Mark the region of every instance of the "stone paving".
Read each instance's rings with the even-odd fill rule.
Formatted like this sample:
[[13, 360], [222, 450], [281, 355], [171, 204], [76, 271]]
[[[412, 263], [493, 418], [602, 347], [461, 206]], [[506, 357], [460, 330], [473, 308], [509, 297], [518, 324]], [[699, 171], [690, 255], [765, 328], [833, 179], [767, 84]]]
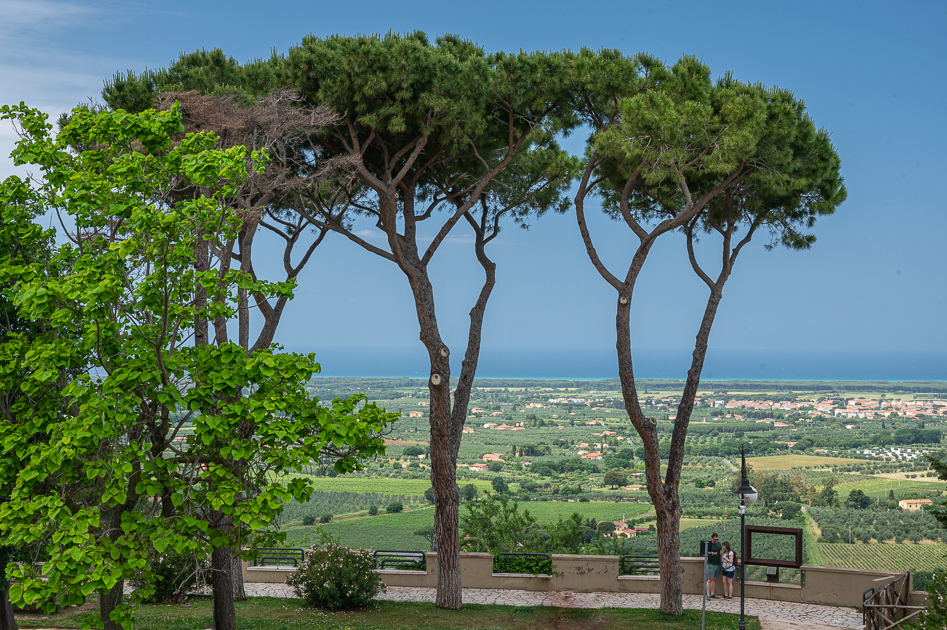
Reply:
[[[462, 590], [464, 603], [521, 606], [541, 606], [587, 608], [613, 607], [618, 608], [658, 608], [660, 599], [659, 594], [625, 593], [602, 593], [540, 592], [516, 590], [474, 589], [466, 588]], [[846, 628], [863, 628], [862, 614], [856, 609], [755, 599], [746, 599], [746, 615], [760, 617], [762, 630], [814, 630]], [[388, 587], [387, 591], [376, 598], [381, 600], [411, 602], [434, 602], [435, 588]], [[281, 598], [294, 597], [291, 587], [283, 584], [245, 583], [247, 596], [267, 596]], [[738, 597], [730, 600], [712, 599], [707, 601], [707, 610], [739, 614], [740, 602]], [[701, 596], [684, 594], [683, 605], [685, 609], [701, 609]]]

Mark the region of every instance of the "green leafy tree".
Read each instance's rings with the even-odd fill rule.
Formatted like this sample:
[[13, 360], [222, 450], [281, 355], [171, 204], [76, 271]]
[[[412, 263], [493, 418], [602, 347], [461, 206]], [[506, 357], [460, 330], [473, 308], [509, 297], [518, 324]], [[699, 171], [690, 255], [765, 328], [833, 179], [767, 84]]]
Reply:
[[509, 487], [505, 480], [498, 477], [491, 480], [491, 484], [495, 492], [500, 494], [508, 492]]
[[[576, 163], [553, 142], [554, 134], [576, 125], [563, 55], [542, 53], [488, 54], [471, 42], [449, 35], [432, 42], [421, 32], [406, 35], [306, 38], [285, 56], [240, 66], [217, 51], [186, 56], [167, 69], [139, 76], [120, 75], [106, 88], [108, 103], [148, 103], [162, 87], [209, 92], [232, 89], [239, 94], [257, 94], [285, 86], [295, 89], [309, 107], [325, 106], [340, 116], [339, 124], [305, 138], [317, 151], [304, 151], [344, 162], [354, 176], [338, 180], [351, 183], [344, 191], [317, 186], [298, 190], [282, 199], [283, 208], [304, 218], [312, 227], [337, 231], [355, 244], [397, 265], [408, 279], [416, 307], [421, 339], [430, 358], [431, 463], [439, 541], [437, 606], [454, 609], [461, 608], [456, 459], [479, 356], [484, 312], [495, 283], [495, 263], [487, 256], [486, 247], [496, 237], [502, 224], [512, 221], [526, 226], [532, 216], [567, 207], [564, 194], [573, 179]], [[434, 305], [434, 288], [427, 269], [438, 250], [460, 223], [474, 231], [474, 251], [485, 278], [470, 315], [467, 343], [456, 388], [451, 392], [450, 350], [441, 338]], [[368, 216], [385, 240], [381, 247], [362, 237], [351, 220], [353, 213]], [[435, 216], [442, 217], [428, 242], [425, 232]]]
[[577, 554], [581, 552], [585, 527], [580, 514], [575, 512], [567, 519], [563, 520], [560, 514], [557, 522], [543, 527], [549, 537], [547, 544], [548, 549], [554, 549], [562, 553]]
[[596, 528], [599, 533], [604, 534], [609, 534], [615, 531], [616, 527], [614, 523], [610, 521], [603, 521], [598, 523]]
[[[276, 542], [277, 536], [265, 530], [286, 500], [308, 500], [312, 485], [303, 478], [284, 483], [278, 473], [301, 469], [313, 459], [332, 456], [338, 473], [355, 469], [358, 457], [384, 452], [379, 433], [394, 418], [372, 404], [357, 410], [365, 398], [358, 395], [323, 408], [304, 389], [318, 367], [312, 355], [288, 354], [267, 346], [250, 355], [237, 344], [193, 345], [197, 322], [229, 319], [238, 288], [290, 296], [290, 286], [261, 282], [244, 272], [197, 260], [198, 240], [217, 252], [239, 233], [239, 224], [230, 211], [248, 172], [258, 168], [263, 156], [240, 147], [215, 151], [216, 138], [209, 134], [179, 135], [184, 129], [177, 110], [133, 114], [77, 109], [54, 140], [44, 115], [22, 106], [0, 109], [3, 118], [16, 120], [23, 137], [14, 153], [15, 163], [34, 165], [43, 175], [35, 186], [11, 176], [0, 185], [1, 229], [24, 225], [34, 208], [52, 208], [75, 224], [76, 230], [50, 260], [0, 269], [5, 278], [14, 278], [17, 312], [54, 330], [29, 342], [30, 373], [21, 380], [11, 413], [27, 422], [0, 424], [3, 452], [18, 458], [18, 472], [8, 501], [0, 507], [0, 534], [8, 545], [35, 548], [47, 557], [41, 576], [32, 561], [13, 566], [12, 600], [45, 606], [80, 604], [90, 593], [99, 592], [101, 622], [107, 630], [132, 626], [131, 610], [121, 599], [125, 579], [153, 580], [148, 561], [168, 550], [199, 557], [224, 550], [228, 575], [231, 549]], [[234, 620], [231, 596], [228, 612], [215, 600], [219, 628]], [[46, 427], [44, 441], [34, 440], [36, 427]], [[72, 375], [68, 367], [84, 361], [82, 373]], [[180, 194], [190, 188], [203, 188], [201, 194]], [[147, 598], [152, 590], [146, 587], [135, 598]], [[182, 430], [187, 423], [193, 431], [185, 440]]]
[[627, 476], [623, 472], [616, 470], [609, 470], [605, 473], [603, 481], [604, 485], [610, 486], [614, 488], [618, 486], [623, 486], [628, 484]]
[[[947, 481], [947, 463], [940, 459], [931, 455], [924, 456], [929, 460], [931, 467], [937, 475], [940, 480]], [[947, 528], [947, 509], [943, 505], [936, 506], [929, 510], [929, 513], [933, 515], [940, 524], [942, 528]], [[889, 491], [889, 501], [894, 501], [893, 490]], [[944, 582], [940, 581], [940, 592], [944, 592]], [[941, 613], [945, 612], [941, 609]]]
[[[40, 209], [35, 207], [13, 215], [14, 225], [4, 225], [0, 232], [0, 409], [6, 430], [11, 430], [12, 425], [30, 420], [19, 416], [14, 409], [21, 398], [20, 385], [31, 371], [25, 360], [31, 344], [42, 331], [42, 322], [22, 318], [14, 304], [17, 283], [20, 279], [16, 270], [49, 258], [52, 250], [53, 233], [43, 229], [32, 220]], [[17, 550], [0, 542], [0, 630], [15, 630], [17, 626], [9, 593], [9, 581], [6, 575], [6, 566], [11, 559], [18, 555]], [[0, 503], [5, 502], [12, 491], [21, 463], [15, 454], [0, 449]], [[34, 424], [34, 441], [43, 440], [46, 428]], [[11, 221], [11, 215], [5, 215], [0, 221]]]
[[871, 506], [872, 498], [866, 495], [863, 490], [856, 489], [851, 491], [845, 502], [847, 507], [858, 509], [865, 509]]
[[[817, 130], [802, 105], [789, 91], [741, 83], [728, 74], [714, 84], [708, 67], [688, 56], [670, 67], [645, 54], [629, 59], [617, 51], [582, 51], [569, 59], [580, 112], [590, 129], [585, 164], [574, 201], [580, 233], [594, 268], [616, 292], [616, 346], [624, 407], [642, 442], [647, 488], [657, 513], [657, 544], [662, 581], [660, 611], [675, 615], [683, 613], [679, 523], [682, 511], [678, 493], [687, 433], [712, 328], [725, 286], [740, 253], [758, 232], [769, 232], [769, 246], [783, 245], [791, 249], [807, 249], [815, 239], [808, 231], [820, 216], [831, 214], [846, 196], [839, 172], [840, 161], [827, 132]], [[636, 283], [655, 244], [674, 233], [683, 241], [692, 269], [709, 291], [697, 332], [692, 359], [671, 431], [667, 455], [663, 455], [657, 420], [648, 417], [640, 402], [634, 372], [630, 318]], [[587, 201], [597, 196], [605, 213], [630, 229], [630, 259], [621, 271], [612, 272], [598, 253], [585, 216]], [[710, 271], [701, 264], [694, 243], [699, 238], [719, 245], [719, 271]]]
[[477, 496], [478, 491], [476, 485], [472, 484], [467, 484], [460, 488], [459, 492], [461, 500], [468, 501], [473, 501]]
[[[268, 150], [270, 158], [262, 169], [248, 171], [244, 187], [230, 202], [234, 217], [240, 221], [239, 233], [214, 252], [221, 268], [238, 268], [256, 278], [254, 240], [262, 229], [282, 240], [283, 282], [294, 282], [330, 229], [311, 225], [305, 217], [285, 214], [282, 200], [303, 186], [326, 186], [321, 173], [338, 171], [311, 153], [299, 150], [298, 139], [335, 120], [324, 108], [307, 108], [291, 90], [275, 88], [273, 61], [251, 64], [249, 70], [216, 51], [202, 51], [183, 55], [169, 68], [135, 77], [134, 72], [114, 78], [102, 92], [109, 107], [137, 112], [152, 108], [179, 107], [186, 131], [216, 131], [218, 148], [245, 146], [253, 150]], [[274, 294], [237, 287], [236, 327], [228, 325], [226, 318], [200, 319], [195, 323], [194, 345], [219, 344], [231, 339], [250, 353], [271, 345], [290, 295]], [[235, 600], [246, 600], [240, 558], [232, 557], [230, 576]], [[225, 589], [222, 565], [227, 562], [224, 548], [215, 555], [215, 589]], [[199, 270], [208, 269], [209, 244], [200, 240], [196, 243], [196, 264]], [[262, 322], [255, 340], [251, 337], [250, 304], [252, 298]], [[208, 298], [207, 288], [199, 287], [194, 299], [200, 304]], [[332, 461], [318, 462], [324, 470], [331, 467]], [[225, 600], [223, 593], [218, 592], [214, 603]], [[248, 72], [255, 78], [247, 82]]]
[[414, 531], [414, 535], [424, 538], [429, 543], [429, 551], [436, 552], [436, 533], [434, 525], [428, 525], [418, 530]]
[[781, 511], [781, 518], [785, 520], [790, 520], [798, 517], [801, 513], [801, 505], [791, 501], [782, 501], [778, 504]]
[[826, 479], [823, 486], [822, 490], [819, 492], [818, 499], [819, 504], [825, 507], [835, 507], [839, 505], [838, 492], [835, 487], [839, 481], [834, 476]]
[[393, 502], [388, 504], [386, 508], [386, 512], [391, 514], [400, 513], [404, 510], [404, 506], [402, 502]]
[[460, 519], [461, 527], [465, 535], [463, 541], [465, 550], [495, 554], [517, 550], [534, 551], [541, 540], [540, 532], [535, 519], [527, 510], [520, 511], [516, 501], [511, 501], [502, 494], [489, 495], [483, 500], [477, 503], [469, 502], [465, 504], [465, 510]]

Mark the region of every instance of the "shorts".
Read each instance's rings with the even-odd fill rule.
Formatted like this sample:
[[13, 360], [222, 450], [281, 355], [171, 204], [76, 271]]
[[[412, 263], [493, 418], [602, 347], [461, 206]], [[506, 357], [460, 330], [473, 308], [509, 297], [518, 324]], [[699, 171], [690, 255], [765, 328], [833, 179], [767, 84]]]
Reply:
[[723, 577], [730, 579], [734, 579], [733, 578], [735, 574], [735, 569], [731, 569], [727, 571], [723, 571]]
[[721, 576], [722, 569], [720, 564], [707, 564], [705, 574], [705, 579], [714, 579]]

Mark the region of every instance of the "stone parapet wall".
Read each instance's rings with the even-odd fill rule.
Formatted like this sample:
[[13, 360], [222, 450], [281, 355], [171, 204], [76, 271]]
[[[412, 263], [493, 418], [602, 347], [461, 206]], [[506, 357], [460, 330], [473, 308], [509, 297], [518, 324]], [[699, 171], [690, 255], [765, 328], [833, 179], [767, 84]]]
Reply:
[[[493, 573], [493, 555], [485, 553], [461, 553], [462, 584], [465, 588], [538, 591], [660, 593], [660, 578], [653, 576], [619, 576], [619, 556], [552, 555], [554, 574], [545, 576]], [[900, 573], [803, 565], [801, 584], [748, 581], [746, 585], [746, 597], [757, 599], [836, 606], [861, 607], [863, 593], [872, 587], [877, 591], [897, 577]], [[437, 553], [427, 553], [427, 571], [379, 570], [381, 577], [388, 586], [420, 587], [435, 588], [437, 583]], [[250, 567], [244, 562], [244, 580], [248, 583], [283, 583], [288, 575], [296, 570], [292, 567]], [[684, 594], [702, 594], [703, 558], [681, 558]], [[913, 591], [910, 598], [911, 605], [926, 605], [926, 593]], [[734, 580], [734, 597], [740, 594], [740, 580]], [[718, 593], [723, 591], [718, 582]]]

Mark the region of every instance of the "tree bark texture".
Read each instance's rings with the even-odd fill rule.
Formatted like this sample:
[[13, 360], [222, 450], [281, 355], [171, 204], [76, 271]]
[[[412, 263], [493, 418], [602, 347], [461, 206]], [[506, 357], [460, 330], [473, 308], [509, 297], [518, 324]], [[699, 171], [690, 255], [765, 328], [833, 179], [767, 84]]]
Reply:
[[657, 544], [658, 548], [661, 591], [661, 599], [660, 610], [666, 614], [679, 615], [683, 613], [682, 594], [680, 538], [679, 529], [682, 511], [677, 496], [677, 491], [675, 487], [672, 497], [661, 505], [655, 504], [657, 519]]
[[435, 520], [436, 542], [438, 549], [438, 576], [436, 604], [440, 608], [459, 610], [462, 606], [458, 524], [459, 520], [459, 494], [456, 484], [456, 461], [452, 454], [452, 436], [449, 350], [440, 338], [434, 305], [433, 288], [425, 272], [408, 276], [415, 298], [420, 330], [420, 338], [428, 351], [431, 371], [428, 384], [430, 397], [429, 418], [430, 431], [431, 479], [435, 500]]
[[0, 630], [19, 630], [15, 620], [13, 607], [9, 597], [8, 590], [4, 589], [0, 598], [0, 606], [2, 606], [2, 610], [0, 610]]
[[236, 619], [234, 603], [234, 589], [232, 581], [232, 555], [230, 549], [226, 547], [215, 547], [211, 553], [213, 605], [214, 617], [216, 624], [216, 630], [236, 630]]
[[[109, 512], [107, 536], [112, 543], [116, 543], [122, 533], [121, 525], [123, 514], [132, 512], [139, 500], [140, 496], [135, 490], [140, 478], [140, 469], [136, 463], [127, 483], [127, 490], [125, 503], [112, 506]], [[113, 588], [107, 591], [100, 591], [100, 614], [103, 624], [103, 630], [122, 630], [121, 625], [111, 620], [111, 613], [122, 603], [124, 586], [124, 580], [119, 580]], [[133, 435], [128, 438], [134, 442], [139, 436]]]
[[[658, 436], [655, 421], [644, 416], [639, 403], [634, 377], [631, 349], [630, 320], [631, 303], [630, 296], [619, 300], [616, 320], [619, 373], [626, 410], [641, 438], [645, 449], [646, 482], [648, 491], [656, 510], [657, 519], [656, 523], [661, 591], [659, 610], [665, 614], [680, 615], [683, 609], [683, 592], [680, 557], [679, 521], [682, 514], [678, 498], [677, 485], [666, 483], [660, 476], [660, 453]], [[669, 472], [673, 465], [669, 459], [668, 464]]]
[[6, 566], [10, 560], [9, 548], [5, 547], [0, 547], [0, 630], [17, 630], [18, 627], [16, 623], [12, 604], [9, 597], [9, 581], [6, 575]]
[[234, 601], [246, 601], [247, 597], [244, 584], [242, 565], [242, 560], [238, 555], [231, 553], [232, 557], [231, 562], [231, 580], [233, 588], [233, 597]]
[[435, 501], [435, 531], [438, 567], [436, 604], [439, 608], [458, 610], [462, 608], [462, 590], [459, 551], [459, 492], [456, 481], [456, 461], [479, 356], [484, 311], [495, 282], [495, 264], [485, 256], [483, 231], [477, 231], [477, 257], [485, 271], [485, 281], [475, 305], [471, 310], [467, 346], [452, 404], [450, 385], [450, 352], [440, 337], [436, 314], [433, 287], [423, 264], [413, 243], [400, 243], [396, 260], [407, 276], [414, 296], [420, 331], [420, 339], [428, 351], [431, 368], [429, 382], [430, 404], [429, 419], [431, 439], [431, 479]]
[[[616, 319], [616, 348], [623, 399], [628, 415], [644, 446], [647, 490], [657, 513], [657, 534], [661, 583], [661, 612], [678, 616], [682, 611], [682, 587], [679, 527], [681, 512], [678, 491], [683, 463], [686, 435], [709, 342], [709, 336], [725, 284], [739, 251], [751, 238], [758, 224], [753, 223], [742, 241], [732, 250], [731, 245], [736, 226], [729, 193], [724, 226], [710, 221], [710, 226], [724, 238], [721, 272], [714, 281], [699, 267], [693, 246], [693, 233], [709, 201], [727, 189], [743, 170], [743, 164], [721, 184], [693, 203], [683, 178], [679, 184], [688, 202], [684, 207], [658, 224], [649, 232], [639, 223], [629, 207], [629, 195], [639, 183], [640, 167], [628, 178], [619, 203], [622, 217], [639, 242], [623, 280], [611, 273], [598, 256], [585, 221], [584, 200], [594, 186], [590, 181], [600, 159], [597, 152], [590, 157], [574, 200], [579, 230], [590, 259], [597, 272], [618, 292]], [[661, 456], [656, 421], [645, 416], [641, 408], [634, 375], [630, 325], [630, 313], [636, 281], [655, 241], [660, 235], [683, 228], [687, 237], [688, 257], [694, 271], [708, 287], [710, 292], [695, 341], [691, 364], [675, 420], [664, 480], [660, 476]]]
[[122, 626], [118, 623], [112, 621], [110, 615], [122, 602], [124, 585], [124, 580], [119, 580], [109, 591], [100, 591], [100, 614], [103, 624], [103, 630], [122, 630]]

